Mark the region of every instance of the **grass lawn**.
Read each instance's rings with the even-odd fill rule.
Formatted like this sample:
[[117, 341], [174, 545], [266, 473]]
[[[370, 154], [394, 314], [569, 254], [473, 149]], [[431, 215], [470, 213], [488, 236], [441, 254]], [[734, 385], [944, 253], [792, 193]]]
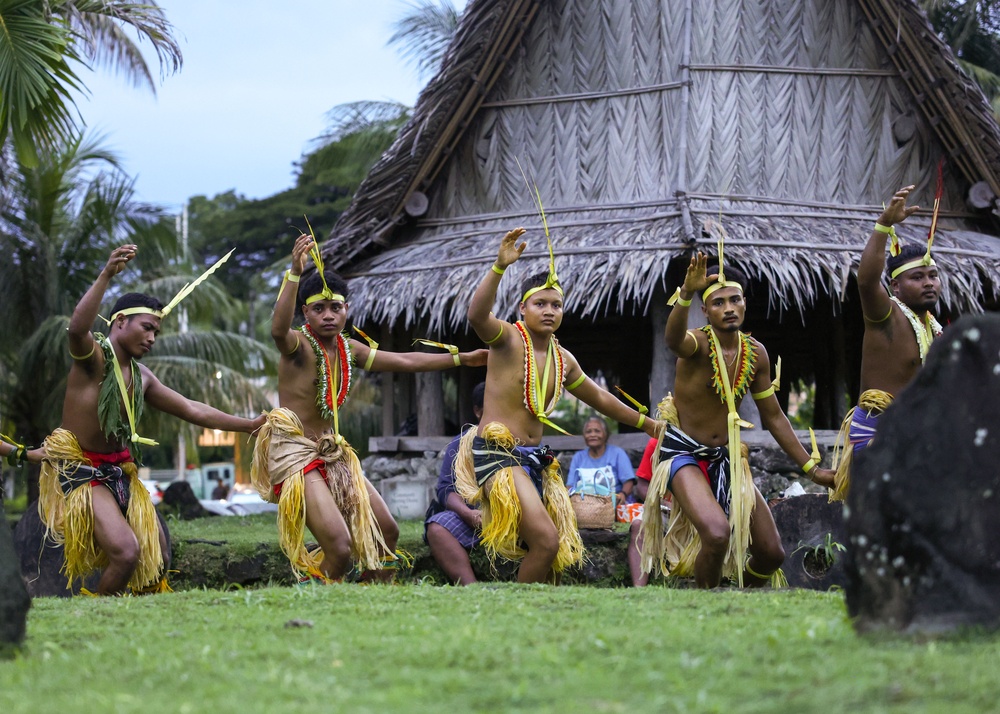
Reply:
[[939, 641], [857, 637], [846, 618], [841, 594], [804, 591], [706, 592], [658, 587], [639, 590], [485, 584], [464, 589], [424, 585], [273, 588], [239, 591], [192, 591], [140, 598], [102, 599], [38, 599], [33, 603], [25, 649], [13, 660], [0, 662], [0, 712], [21, 712], [499, 712], [977, 712], [1000, 711], [1000, 634], [971, 633]]

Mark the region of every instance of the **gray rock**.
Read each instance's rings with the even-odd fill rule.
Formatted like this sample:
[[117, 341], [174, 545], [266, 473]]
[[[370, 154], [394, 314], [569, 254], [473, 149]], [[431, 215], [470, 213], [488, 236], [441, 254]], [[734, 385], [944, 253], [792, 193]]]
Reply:
[[787, 557], [782, 567], [790, 586], [825, 591], [834, 586], [844, 586], [846, 581], [843, 549], [847, 536], [842, 514], [842, 503], [828, 503], [828, 496], [824, 493], [808, 495], [778, 500], [770, 506]]
[[24, 582], [20, 575], [17, 555], [15, 551], [11, 530], [8, 526], [2, 499], [0, 499], [0, 657], [7, 657], [12, 655], [23, 641], [25, 636], [27, 613], [32, 604]]
[[983, 315], [961, 318], [934, 343], [923, 369], [880, 420], [874, 443], [856, 459], [849, 496], [847, 580], [846, 592], [848, 609], [860, 630], [892, 629], [913, 632], [934, 632], [966, 625], [1000, 626], [1000, 539], [996, 538], [1000, 515], [1000, 423], [996, 406], [1000, 401], [1000, 315]]

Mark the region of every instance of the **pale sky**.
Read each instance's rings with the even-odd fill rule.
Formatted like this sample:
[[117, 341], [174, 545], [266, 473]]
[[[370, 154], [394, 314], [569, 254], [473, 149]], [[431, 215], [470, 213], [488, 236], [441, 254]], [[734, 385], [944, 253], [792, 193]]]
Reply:
[[[148, 90], [138, 90], [106, 71], [80, 73], [92, 96], [77, 103], [89, 131], [105, 135], [105, 145], [118, 153], [127, 172], [135, 178], [139, 199], [177, 210], [193, 194], [211, 196], [232, 189], [250, 198], [263, 198], [292, 186], [294, 163], [325, 128], [324, 114], [336, 105], [361, 100], [395, 100], [412, 106], [425, 80], [387, 43], [394, 22], [407, 12], [406, 0], [160, 0], [185, 56], [182, 71], [165, 78], [154, 97]], [[456, 7], [464, 7], [466, 0], [455, 0]]]

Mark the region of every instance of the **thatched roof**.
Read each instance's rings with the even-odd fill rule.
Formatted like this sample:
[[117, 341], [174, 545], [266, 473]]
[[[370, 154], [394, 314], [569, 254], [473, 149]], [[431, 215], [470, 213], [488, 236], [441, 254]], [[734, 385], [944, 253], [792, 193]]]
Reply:
[[[463, 325], [468, 299], [496, 251], [501, 234], [514, 225], [540, 226], [514, 158], [527, 165], [545, 203], [570, 312], [587, 316], [635, 302], [644, 306], [664, 281], [667, 263], [696, 245], [715, 246], [702, 227], [708, 219], [721, 220], [729, 235], [727, 255], [770, 286], [774, 307], [807, 306], [818, 291], [843, 292], [883, 200], [905, 182], [917, 182], [917, 201], [929, 207], [939, 158], [946, 156], [946, 188], [935, 253], [945, 273], [944, 304], [972, 310], [1000, 285], [1000, 244], [988, 214], [965, 207], [967, 187], [980, 182], [1000, 196], [1000, 131], [980, 90], [960, 69], [913, 0], [819, 0], [746, 4], [737, 0], [670, 2], [603, 0], [475, 0], [470, 3], [441, 71], [422, 92], [411, 122], [370, 173], [324, 247], [331, 263], [350, 277], [355, 320], [429, 322], [432, 330]], [[516, 282], [516, 273], [543, 269], [545, 245], [541, 230], [531, 230], [528, 254], [510, 271], [506, 286]], [[930, 221], [918, 214], [899, 233], [921, 240]], [[513, 307], [515, 290], [502, 289], [500, 311]], [[430, 203], [425, 212], [405, 210], [424, 194]]]

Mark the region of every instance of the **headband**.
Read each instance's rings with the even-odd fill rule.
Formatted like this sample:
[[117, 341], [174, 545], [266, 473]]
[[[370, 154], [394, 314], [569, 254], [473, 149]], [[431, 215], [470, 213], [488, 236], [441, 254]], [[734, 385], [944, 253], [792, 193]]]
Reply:
[[708, 287], [702, 294], [702, 300], [707, 303], [709, 296], [720, 289], [727, 288], [734, 288], [739, 289], [742, 294], [743, 292], [743, 287], [739, 282], [724, 279], [724, 276], [721, 270], [721, 262], [720, 264], [720, 272], [717, 281]]
[[[935, 262], [931, 256], [931, 251], [939, 215], [940, 203], [943, 192], [943, 174], [944, 156], [939, 161], [937, 172], [937, 183], [931, 225], [928, 234], [926, 252], [922, 258], [907, 262], [893, 270], [890, 275], [890, 279], [894, 279], [899, 275], [906, 271], [914, 268], [936, 266]], [[893, 253], [890, 247], [890, 254], [896, 255], [900, 251]]]
[[325, 278], [325, 270], [322, 255], [319, 249], [315, 234], [308, 218], [304, 216], [310, 235], [313, 239], [312, 246], [309, 251], [320, 277], [323, 285], [323, 290], [316, 294], [307, 297], [305, 301], [306, 306], [321, 300], [333, 300], [346, 303], [346, 297], [338, 293], [334, 293], [329, 287]]
[[565, 293], [559, 283], [554, 260], [554, 253], [546, 218], [539, 191], [536, 184], [529, 182], [527, 177], [517, 158], [515, 157], [516, 162], [540, 215], [547, 242], [549, 257], [549, 271], [544, 285], [532, 288], [526, 291], [523, 296], [521, 302], [526, 302], [533, 294], [546, 289], [555, 289], [562, 297]]
[[148, 314], [161, 319], [165, 317], [200, 284], [205, 280], [227, 261], [235, 250], [234, 248], [227, 253], [201, 275], [192, 282], [184, 285], [181, 289], [164, 307], [159, 310], [141, 306], [124, 308], [112, 314], [110, 318], [105, 320], [110, 326], [118, 316], [127, 316], [139, 314]]

